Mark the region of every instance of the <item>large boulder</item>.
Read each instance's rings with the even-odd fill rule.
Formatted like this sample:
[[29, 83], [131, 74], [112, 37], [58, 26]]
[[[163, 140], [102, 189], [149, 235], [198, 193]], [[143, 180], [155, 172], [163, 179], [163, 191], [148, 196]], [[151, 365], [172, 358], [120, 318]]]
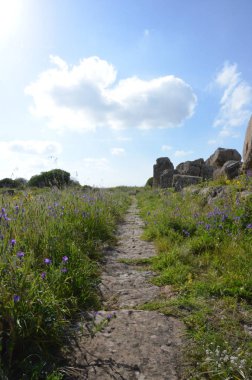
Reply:
[[175, 171], [173, 170], [175, 169], [167, 169], [161, 174], [160, 179], [160, 184], [161, 188], [167, 188], [172, 187], [173, 176]]
[[201, 160], [193, 161], [188, 161], [181, 163], [178, 166], [177, 164], [176, 170], [180, 173], [178, 174], [185, 175], [196, 176], [200, 176], [201, 168], [202, 164], [204, 164], [204, 160], [202, 159], [203, 162], [199, 161]]
[[183, 175], [196, 176], [201, 177], [204, 179], [211, 179], [213, 176], [213, 169], [212, 167], [205, 164], [204, 160], [202, 158], [192, 161], [187, 161], [183, 163], [180, 163], [176, 168], [179, 174]]
[[236, 149], [232, 149], [218, 148], [206, 161], [206, 165], [211, 166], [215, 168], [220, 168], [228, 161], [241, 161], [241, 156], [237, 150]]
[[223, 166], [221, 168], [217, 168], [214, 172], [214, 179], [217, 179], [223, 177], [230, 180], [240, 175], [241, 173], [241, 169], [242, 163], [239, 161], [234, 161], [230, 160], [230, 161], [225, 162]]
[[246, 132], [244, 144], [243, 149], [243, 168], [245, 171], [249, 169], [252, 169], [252, 116], [251, 116]]
[[174, 170], [174, 167], [172, 163], [168, 157], [161, 157], [156, 160], [156, 164], [153, 167], [153, 186], [155, 187], [160, 186], [160, 178], [162, 174], [165, 170]]
[[195, 185], [201, 182], [202, 181], [202, 177], [196, 176], [183, 175], [179, 174], [175, 174], [174, 176], [173, 174], [173, 180], [172, 185], [176, 191], [179, 191], [186, 187], [190, 185]]

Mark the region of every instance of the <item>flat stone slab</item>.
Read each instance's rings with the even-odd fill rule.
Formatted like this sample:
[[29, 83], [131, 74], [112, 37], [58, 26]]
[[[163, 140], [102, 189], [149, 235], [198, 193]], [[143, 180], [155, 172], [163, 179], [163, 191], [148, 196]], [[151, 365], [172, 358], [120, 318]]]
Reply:
[[132, 308], [140, 304], [146, 303], [156, 298], [160, 295], [160, 288], [150, 283], [151, 278], [153, 277], [153, 273], [150, 271], [141, 271], [127, 268], [125, 271], [117, 271], [110, 275], [103, 274], [102, 279], [102, 284], [100, 288], [104, 298], [104, 305], [106, 308], [125, 308], [127, 307]]
[[[120, 310], [115, 312], [115, 317], [111, 319], [103, 330], [99, 332], [92, 338], [87, 339], [85, 335], [79, 338], [80, 347], [86, 347], [86, 350], [75, 348], [74, 355], [76, 359], [75, 366], [79, 368], [83, 367], [83, 378], [90, 380], [109, 380], [113, 379], [136, 380], [175, 380], [179, 379], [180, 368], [178, 364], [180, 360], [182, 342], [181, 331], [183, 331], [182, 323], [175, 319], [156, 312], [128, 310]], [[103, 317], [106, 318], [106, 312]], [[98, 318], [104, 318], [99, 315]]]

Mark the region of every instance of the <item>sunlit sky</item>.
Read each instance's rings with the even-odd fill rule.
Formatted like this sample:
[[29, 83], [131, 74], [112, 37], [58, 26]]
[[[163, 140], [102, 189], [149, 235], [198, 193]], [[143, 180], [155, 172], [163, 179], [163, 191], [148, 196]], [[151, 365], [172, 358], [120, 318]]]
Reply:
[[152, 176], [152, 167], [158, 157], [168, 156], [175, 166], [181, 162], [202, 158], [207, 159], [217, 147], [234, 148], [242, 153], [245, 132], [252, 110], [251, 0], [43, 0], [0, 0], [0, 178], [8, 177], [29, 179], [32, 175], [55, 168], [60, 168], [67, 171], [82, 184], [101, 186], [132, 185], [144, 185], [147, 179]]

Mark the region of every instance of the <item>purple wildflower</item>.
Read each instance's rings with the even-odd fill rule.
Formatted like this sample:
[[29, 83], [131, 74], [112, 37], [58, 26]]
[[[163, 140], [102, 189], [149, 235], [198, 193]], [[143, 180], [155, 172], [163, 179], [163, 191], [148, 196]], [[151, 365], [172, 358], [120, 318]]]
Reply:
[[252, 229], [252, 223], [249, 223], [246, 227], [246, 228], [251, 229]]
[[206, 230], [208, 230], [212, 227], [211, 226], [210, 224], [206, 224], [205, 226]]
[[223, 222], [228, 218], [227, 215], [224, 214], [222, 217], [222, 222]]
[[62, 259], [63, 262], [67, 262], [68, 260], [68, 256], [63, 256]]
[[25, 254], [23, 253], [25, 252], [18, 251], [16, 255], [17, 257], [21, 259], [22, 258], [23, 258]]
[[116, 312], [111, 312], [113, 313], [109, 313], [107, 316], [108, 321], [109, 320], [116, 317]]
[[183, 231], [182, 231], [185, 236], [188, 237], [190, 236], [190, 234], [187, 230], [183, 229]]
[[67, 268], [61, 268], [61, 272], [64, 273], [66, 273], [68, 271]]
[[41, 274], [41, 278], [44, 279], [45, 279], [46, 275], [46, 272], [42, 272]]
[[16, 240], [14, 239], [12, 239], [10, 243], [11, 243], [11, 244], [13, 248], [16, 243]]
[[44, 261], [45, 264], [51, 264], [52, 262], [52, 260], [48, 258], [45, 258]]
[[20, 301], [20, 296], [15, 294], [13, 297], [14, 304], [15, 303], [16, 303]]

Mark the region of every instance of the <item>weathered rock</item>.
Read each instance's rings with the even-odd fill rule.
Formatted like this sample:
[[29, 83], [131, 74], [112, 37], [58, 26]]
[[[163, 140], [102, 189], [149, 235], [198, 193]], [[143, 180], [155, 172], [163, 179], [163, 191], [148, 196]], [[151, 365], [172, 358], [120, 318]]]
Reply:
[[192, 161], [187, 161], [183, 163], [180, 163], [176, 168], [176, 170], [180, 173], [178, 174], [185, 175], [196, 176], [201, 177], [205, 179], [211, 179], [213, 175], [213, 168], [210, 166], [205, 164], [204, 160], [202, 158]]
[[193, 176], [176, 174], [176, 175], [173, 176], [173, 181], [172, 186], [176, 189], [174, 190], [178, 191], [182, 190], [185, 187], [190, 185], [194, 185], [200, 183], [202, 180], [202, 178], [197, 176]]
[[200, 190], [198, 194], [202, 196], [202, 198], [207, 204], [211, 204], [213, 203], [220, 198], [224, 197], [226, 193], [226, 189], [225, 186], [217, 186], [213, 187], [205, 187]]
[[211, 166], [215, 168], [219, 168], [223, 166], [227, 161], [241, 161], [241, 156], [237, 150], [236, 149], [232, 149], [218, 148], [206, 161], [206, 165]]
[[222, 175], [223, 177], [223, 173], [221, 171], [221, 167], [219, 168], [215, 168], [213, 174], [213, 179], [216, 180], [221, 178]]
[[[201, 162], [198, 166], [194, 161], [187, 161], [183, 163], [180, 163], [176, 168], [176, 170], [180, 173], [178, 174], [185, 175], [196, 176], [200, 176], [201, 168]], [[203, 159], [203, 163], [204, 165], [204, 161]]]
[[251, 116], [246, 132], [244, 144], [243, 149], [243, 159], [244, 163], [243, 164], [243, 168], [245, 171], [249, 169], [252, 169], [252, 116]]
[[213, 167], [206, 164], [203, 167], [202, 165], [201, 176], [204, 179], [213, 179], [213, 175], [214, 169]]
[[172, 187], [172, 183], [174, 172], [174, 170], [172, 169], [167, 169], [161, 174], [160, 179], [160, 184], [161, 188], [167, 188]]
[[161, 157], [156, 160], [156, 164], [153, 167], [153, 186], [156, 187], [160, 185], [160, 178], [163, 172], [168, 169], [171, 170], [171, 169], [174, 170], [174, 167], [172, 163], [168, 157]]
[[239, 161], [227, 161], [221, 168], [217, 168], [214, 172], [214, 179], [217, 179], [221, 177], [225, 177], [227, 179], [232, 179], [240, 175], [241, 173], [241, 169], [242, 163]]

